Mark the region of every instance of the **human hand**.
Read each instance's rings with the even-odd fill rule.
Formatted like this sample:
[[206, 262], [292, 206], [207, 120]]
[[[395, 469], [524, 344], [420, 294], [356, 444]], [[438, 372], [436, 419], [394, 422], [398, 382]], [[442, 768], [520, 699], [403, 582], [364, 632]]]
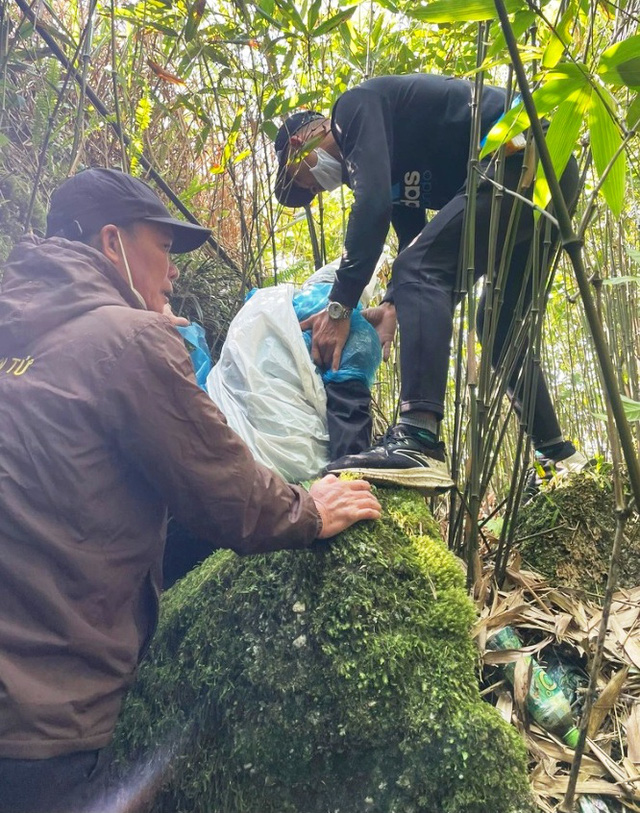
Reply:
[[189, 320], [184, 317], [176, 316], [173, 312], [169, 303], [167, 302], [163, 309], [163, 315], [167, 316], [171, 321], [174, 326], [182, 326], [186, 327], [190, 324]]
[[395, 306], [389, 302], [383, 302], [380, 306], [366, 309], [362, 311], [362, 314], [377, 332], [382, 348], [384, 362], [389, 360], [391, 345], [394, 339], [397, 325], [396, 312]]
[[314, 361], [320, 368], [338, 371], [343, 350], [350, 332], [350, 319], [331, 319], [325, 309], [299, 323], [303, 331], [312, 330], [312, 343], [311, 354]]
[[381, 516], [381, 508], [377, 499], [371, 492], [371, 484], [363, 480], [341, 480], [333, 474], [329, 474], [312, 484], [309, 490], [322, 520], [322, 529], [318, 538], [324, 539], [331, 538], [360, 520], [378, 520]]

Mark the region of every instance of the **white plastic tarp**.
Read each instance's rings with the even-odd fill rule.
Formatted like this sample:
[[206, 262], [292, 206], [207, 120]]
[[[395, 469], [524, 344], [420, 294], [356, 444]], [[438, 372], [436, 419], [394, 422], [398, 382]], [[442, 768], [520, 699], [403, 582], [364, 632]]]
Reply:
[[245, 303], [232, 322], [218, 362], [209, 373], [206, 384], [207, 392], [226, 417], [230, 426], [242, 437], [258, 460], [291, 482], [298, 482], [315, 477], [328, 462], [329, 441], [326, 414], [326, 396], [322, 380], [311, 359], [292, 305], [294, 285], [283, 284], [275, 287], [260, 289]]

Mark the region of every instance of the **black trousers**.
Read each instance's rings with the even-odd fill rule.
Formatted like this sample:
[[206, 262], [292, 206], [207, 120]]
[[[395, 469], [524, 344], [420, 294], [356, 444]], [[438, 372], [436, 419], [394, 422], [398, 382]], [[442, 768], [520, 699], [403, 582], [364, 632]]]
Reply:
[[104, 813], [118, 809], [110, 784], [111, 751], [107, 748], [98, 750], [76, 752], [62, 756], [38, 760], [0, 758], [0, 813]]
[[[453, 324], [453, 314], [457, 303], [455, 294], [466, 200], [464, 188], [429, 221], [414, 242], [398, 255], [392, 270], [393, 292], [400, 332], [401, 392], [401, 412], [417, 409], [443, 415]], [[531, 208], [525, 204], [520, 213], [514, 245], [504, 286], [504, 302], [500, 311], [491, 361], [495, 368], [502, 356], [521, 294], [525, 310], [531, 302], [531, 258], [534, 233], [534, 218]], [[499, 268], [514, 200], [510, 195], [504, 195], [500, 212], [495, 263], [489, 268], [489, 231], [493, 186], [486, 180], [479, 182], [477, 190], [475, 232], [475, 265], [476, 279], [488, 274], [494, 280]], [[538, 446], [561, 439], [562, 434], [544, 377], [540, 372], [537, 382], [532, 432], [534, 444]], [[561, 188], [569, 207], [573, 205], [578, 189], [578, 164], [572, 157], [561, 179]], [[515, 190], [520, 180], [524, 151], [505, 158], [504, 187]], [[515, 386], [526, 352], [526, 347], [516, 363], [509, 380], [510, 388]], [[485, 306], [484, 296], [478, 308], [478, 336], [482, 335]], [[492, 164], [487, 161], [482, 163], [489, 176], [493, 175]]]
[[370, 409], [371, 393], [366, 384], [358, 380], [349, 380], [342, 382], [329, 382], [324, 384], [327, 398], [327, 418], [329, 438], [329, 458], [333, 461], [344, 455], [356, 454], [371, 446], [372, 420]]

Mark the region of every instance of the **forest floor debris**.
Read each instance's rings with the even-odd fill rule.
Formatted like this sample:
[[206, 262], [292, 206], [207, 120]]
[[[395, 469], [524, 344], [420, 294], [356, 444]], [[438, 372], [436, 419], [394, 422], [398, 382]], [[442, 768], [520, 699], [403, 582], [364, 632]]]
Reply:
[[[567, 789], [573, 751], [559, 739], [527, 720], [523, 703], [516, 704], [508, 683], [496, 666], [518, 657], [518, 653], [498, 652], [487, 649], [486, 642], [492, 633], [509, 624], [521, 637], [525, 653], [534, 655], [541, 664], [560, 671], [560, 683], [566, 688], [578, 721], [586, 690], [591, 653], [595, 647], [602, 611], [597, 601], [574, 588], [554, 586], [540, 574], [523, 568], [520, 555], [516, 554], [510, 563], [503, 589], [495, 589], [492, 563], [487, 561], [475, 586], [475, 598], [479, 615], [474, 631], [483, 664], [482, 694], [521, 732], [529, 752], [532, 786], [539, 809], [548, 813], [556, 811]], [[586, 751], [583, 757], [577, 787], [577, 794], [591, 794], [602, 797], [611, 812], [625, 810], [640, 811], [640, 587], [619, 590], [615, 595], [605, 641], [603, 662], [598, 679], [598, 696], [591, 714]]]

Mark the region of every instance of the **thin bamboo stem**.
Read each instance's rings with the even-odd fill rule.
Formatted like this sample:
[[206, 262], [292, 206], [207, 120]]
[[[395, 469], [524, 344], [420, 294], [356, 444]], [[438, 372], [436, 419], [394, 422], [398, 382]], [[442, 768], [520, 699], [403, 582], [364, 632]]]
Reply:
[[557, 216], [563, 245], [569, 256], [573, 267], [600, 367], [601, 374], [610, 404], [628, 471], [632, 490], [637, 504], [640, 505], [640, 462], [634, 448], [633, 440], [622, 402], [606, 339], [592, 297], [582, 257], [582, 242], [573, 229], [569, 212], [556, 175], [532, 97], [516, 41], [503, 0], [494, 0], [495, 5], [516, 75], [522, 99], [530, 121], [530, 126], [534, 136]]
[[[67, 58], [55, 40], [47, 30], [41, 26], [36, 16], [25, 0], [13, 0], [33, 25], [36, 31], [45, 42], [54, 55], [71, 74], [76, 82], [80, 81], [79, 73]], [[182, 202], [144, 155], [140, 153], [139, 161], [156, 184], [172, 202], [189, 222], [200, 225], [198, 220], [193, 214]], [[131, 145], [131, 140], [120, 128], [112, 118], [107, 108], [88, 83], [85, 88], [87, 97], [101, 115], [108, 123], [118, 137], [122, 139], [127, 146]], [[236, 272], [240, 273], [236, 265], [223, 248], [211, 236], [206, 240], [223, 262]]]

